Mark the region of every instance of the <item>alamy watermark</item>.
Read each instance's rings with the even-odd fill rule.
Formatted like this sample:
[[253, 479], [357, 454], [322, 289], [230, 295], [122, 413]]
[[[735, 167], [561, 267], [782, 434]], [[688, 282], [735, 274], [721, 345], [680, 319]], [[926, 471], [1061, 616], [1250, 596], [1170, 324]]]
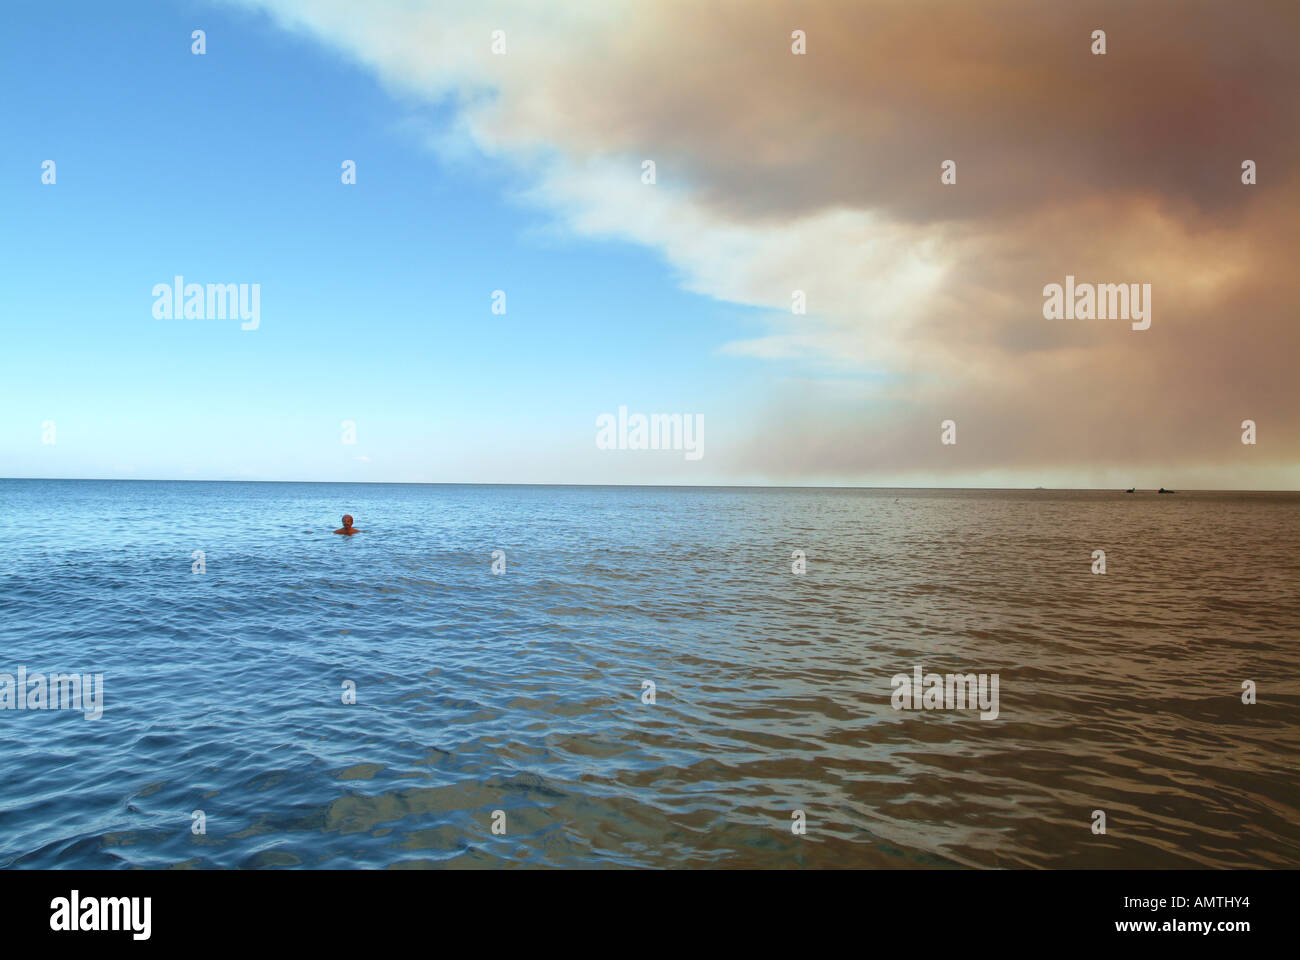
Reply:
[[1076, 283], [1074, 275], [1066, 275], [1065, 284], [1050, 283], [1044, 286], [1043, 318], [1050, 319], [1118, 319], [1131, 320], [1132, 330], [1147, 330], [1151, 323], [1151, 283], [1109, 284]]
[[135, 941], [148, 940], [151, 935], [151, 897], [103, 897], [83, 896], [74, 888], [68, 897], [56, 897], [50, 901], [51, 915], [49, 925], [51, 930], [56, 932], [103, 931], [129, 931]]
[[177, 275], [172, 284], [160, 283], [153, 286], [152, 295], [155, 299], [152, 311], [155, 319], [242, 319], [241, 330], [256, 330], [260, 324], [260, 283], [211, 284], [184, 283], [184, 277]]
[[696, 461], [703, 457], [703, 414], [629, 414], [627, 406], [619, 406], [617, 416], [605, 412], [596, 418], [597, 433], [595, 440], [597, 448], [603, 450], [671, 450], [684, 451], [685, 460]]
[[979, 709], [981, 720], [995, 720], [999, 714], [999, 674], [923, 674], [922, 666], [916, 665], [912, 675], [898, 674], [891, 678], [892, 693], [891, 702], [893, 709], [917, 709], [930, 710]]
[[86, 719], [99, 719], [103, 713], [104, 689], [103, 674], [52, 673], [48, 677], [43, 673], [28, 674], [26, 666], [19, 666], [16, 676], [0, 672], [0, 710], [82, 710]]

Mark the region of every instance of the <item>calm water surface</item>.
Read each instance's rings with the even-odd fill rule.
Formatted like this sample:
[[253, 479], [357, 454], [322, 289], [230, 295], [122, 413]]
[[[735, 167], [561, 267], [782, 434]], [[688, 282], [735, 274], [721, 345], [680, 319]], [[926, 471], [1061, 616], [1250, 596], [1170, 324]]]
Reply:
[[[1272, 494], [531, 487], [0, 480], [0, 671], [103, 673], [104, 713], [0, 710], [0, 866], [151, 867], [709, 866], [728, 867], [1055, 867], [1300, 866], [1300, 494]], [[1000, 675], [1000, 715], [891, 709], [891, 676], [924, 670]], [[366, 532], [350, 539], [331, 535], [344, 511]], [[1258, 684], [1258, 703], [1242, 704], [1242, 680]], [[1106, 550], [1107, 574], [1091, 574], [1094, 549]], [[807, 836], [790, 832], [794, 809], [807, 815]], [[505, 810], [507, 834], [492, 835], [493, 810]], [[807, 573], [791, 574], [794, 549], [806, 551]], [[1090, 829], [1096, 809], [1107, 812], [1107, 834]], [[645, 680], [656, 683], [656, 704], [641, 703]], [[505, 575], [490, 571], [496, 549], [506, 553]], [[206, 814], [206, 835], [191, 832], [195, 810]], [[204, 550], [206, 573], [192, 573], [193, 551]], [[356, 684], [356, 704], [341, 703], [344, 682]]]

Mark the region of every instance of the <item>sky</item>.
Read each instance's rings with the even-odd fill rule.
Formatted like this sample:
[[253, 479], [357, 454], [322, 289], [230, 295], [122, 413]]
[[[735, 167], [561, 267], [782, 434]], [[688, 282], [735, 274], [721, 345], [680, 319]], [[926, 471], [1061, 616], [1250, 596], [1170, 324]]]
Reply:
[[[0, 32], [0, 225], [0, 476], [426, 482], [819, 484], [1300, 489], [1297, 174], [1300, 4], [1166, 2], [639, 2], [188, 0], [123, 4], [10, 0]], [[1081, 284], [1150, 284], [1150, 322], [1044, 317], [1045, 288], [1070, 276]], [[623, 409], [702, 423], [700, 452], [600, 448], [596, 422]], [[259, 285], [257, 328], [226, 317], [157, 316], [155, 286], [184, 283]]]

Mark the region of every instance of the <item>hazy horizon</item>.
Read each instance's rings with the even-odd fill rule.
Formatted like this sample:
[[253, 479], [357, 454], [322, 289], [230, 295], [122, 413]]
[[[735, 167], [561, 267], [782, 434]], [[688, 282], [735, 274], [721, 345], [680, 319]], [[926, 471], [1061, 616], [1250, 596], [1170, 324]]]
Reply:
[[[678, 483], [600, 483], [553, 481], [434, 481], [338, 480], [214, 478], [119, 477], [0, 477], [0, 481], [119, 482], [190, 483], [353, 484], [455, 486], [615, 487], [746, 489], [844, 489], [1032, 492], [1038, 490], [1046, 492], [1127, 492], [1128, 488], [1120, 489], [1108, 487], [1068, 487], [926, 486], [922, 485], [789, 483], [785, 484], [740, 483], [722, 484]], [[1300, 490], [1259, 488], [1148, 488], [1136, 487], [1134, 493], [1155, 493], [1162, 489], [1177, 493], [1300, 493]]]

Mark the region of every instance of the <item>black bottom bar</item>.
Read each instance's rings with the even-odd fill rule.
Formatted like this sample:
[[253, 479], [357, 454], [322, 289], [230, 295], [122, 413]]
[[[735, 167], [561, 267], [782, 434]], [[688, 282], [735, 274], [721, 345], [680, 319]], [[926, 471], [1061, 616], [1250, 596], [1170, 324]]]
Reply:
[[[454, 935], [486, 946], [522, 937], [540, 943], [561, 938], [654, 948], [696, 948], [712, 940], [734, 949], [747, 941], [769, 947], [771, 939], [793, 937], [815, 948], [826, 936], [846, 937], [861, 945], [959, 949], [1006, 945], [1045, 946], [1124, 943], [1231, 950], [1259, 934], [1282, 935], [1289, 925], [1282, 919], [1297, 878], [1293, 872], [1105, 871], [711, 872], [555, 871], [497, 872], [318, 871], [176, 872], [8, 871], [0, 875], [1, 913], [7, 946], [23, 943], [200, 945], [213, 948], [256, 944], [372, 948], [391, 939]], [[118, 926], [119, 930], [71, 930], [74, 925]]]

